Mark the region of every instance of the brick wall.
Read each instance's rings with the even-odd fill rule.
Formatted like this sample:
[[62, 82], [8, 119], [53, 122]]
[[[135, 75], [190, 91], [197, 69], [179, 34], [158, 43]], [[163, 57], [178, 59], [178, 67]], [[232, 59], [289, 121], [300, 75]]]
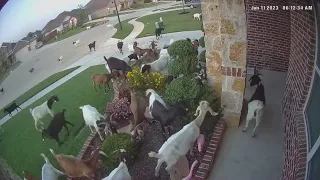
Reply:
[[[303, 180], [305, 176], [306, 166], [306, 145], [305, 128], [303, 116], [303, 108], [306, 101], [312, 77], [316, 46], [315, 35], [316, 37], [315, 28], [315, 19], [312, 11], [303, 10], [303, 11], [290, 11], [291, 19], [291, 39], [290, 54], [288, 68], [287, 81], [284, 94], [283, 105], [283, 118], [285, 122], [284, 163], [282, 177], [283, 180]], [[307, 0], [291, 0], [291, 5], [310, 5]]]
[[[248, 44], [247, 55], [247, 65], [252, 68], [255, 64], [259, 68], [268, 69], [278, 71], [287, 71], [288, 67], [289, 56], [290, 48], [290, 11], [282, 11], [282, 5], [288, 5], [288, 0], [246, 0], [247, 29], [247, 40]], [[278, 6], [281, 10], [274, 11], [262, 10], [251, 10], [252, 5], [257, 7], [265, 6]]]

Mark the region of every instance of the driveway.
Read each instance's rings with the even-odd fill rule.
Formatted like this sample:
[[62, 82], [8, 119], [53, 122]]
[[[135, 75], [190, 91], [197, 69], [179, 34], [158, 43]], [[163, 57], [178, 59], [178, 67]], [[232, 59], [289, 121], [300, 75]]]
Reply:
[[[94, 52], [89, 52], [88, 44], [96, 40], [96, 48], [98, 52], [100, 47], [105, 47], [105, 43], [113, 36], [117, 29], [107, 28], [106, 24], [104, 24], [90, 29], [58, 42], [43, 46], [42, 48], [30, 51], [23, 59], [18, 59], [23, 62], [0, 84], [5, 89], [6, 93], [4, 95], [0, 94], [0, 108], [2, 108], [27, 91], [34, 86], [53, 74], [61, 71], [86, 55]], [[174, 2], [153, 7], [147, 8], [128, 14], [120, 15], [121, 21], [132, 18], [141, 16], [152, 13], [153, 9], [170, 7], [178, 3]], [[108, 24], [112, 24], [114, 25], [118, 23], [117, 17], [110, 17]], [[72, 42], [76, 41], [78, 38], [80, 42], [76, 48]], [[63, 57], [63, 63], [56, 61], [62, 55]], [[28, 72], [33, 67], [35, 71], [32, 73]], [[102, 48], [103, 50], [108, 51], [108, 49]]]

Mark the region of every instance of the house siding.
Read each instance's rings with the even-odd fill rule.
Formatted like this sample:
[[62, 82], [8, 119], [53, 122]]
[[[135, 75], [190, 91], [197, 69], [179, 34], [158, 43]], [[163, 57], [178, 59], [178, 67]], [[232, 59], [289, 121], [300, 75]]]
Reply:
[[15, 54], [16, 59], [20, 61], [22, 61], [26, 54], [29, 53], [28, 47], [26, 46], [24, 47], [17, 52]]
[[108, 8], [104, 8], [96, 11], [91, 14], [91, 18], [92, 20], [101, 18], [106, 16], [110, 14], [113, 14], [113, 12], [115, 9], [115, 7], [111, 8], [110, 7], [108, 11]]
[[[285, 72], [288, 68], [289, 57], [290, 49], [290, 11], [282, 10], [282, 5], [288, 5], [290, 1], [286, 0], [247, 0], [246, 3], [247, 27], [247, 40], [248, 44], [247, 55], [247, 63], [248, 67], [252, 67], [257, 66], [257, 68], [266, 69]], [[267, 6], [275, 6], [279, 7], [279, 10], [272, 11], [268, 10], [251, 10], [252, 6], [256, 7]]]
[[[306, 166], [307, 148], [305, 132], [306, 126], [305, 128], [303, 113], [303, 109], [307, 99], [308, 93], [311, 83], [314, 65], [316, 44], [315, 16], [313, 11], [304, 10], [302, 11], [290, 11], [291, 17], [291, 39], [289, 63], [288, 66], [287, 81], [284, 93], [283, 106], [282, 108], [283, 112], [283, 116], [285, 123], [284, 162], [282, 177], [283, 180], [302, 180], [305, 178]], [[297, 5], [301, 6], [312, 5], [308, 0], [292, 0], [290, 5]]]

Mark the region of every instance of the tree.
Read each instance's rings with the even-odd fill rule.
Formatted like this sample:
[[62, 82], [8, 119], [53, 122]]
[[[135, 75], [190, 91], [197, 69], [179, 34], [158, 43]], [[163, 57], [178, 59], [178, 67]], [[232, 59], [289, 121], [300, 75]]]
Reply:
[[79, 10], [77, 18], [79, 23], [82, 24], [88, 19], [88, 14], [87, 14], [85, 9], [83, 5], [81, 4], [79, 5], [78, 6], [78, 10]]

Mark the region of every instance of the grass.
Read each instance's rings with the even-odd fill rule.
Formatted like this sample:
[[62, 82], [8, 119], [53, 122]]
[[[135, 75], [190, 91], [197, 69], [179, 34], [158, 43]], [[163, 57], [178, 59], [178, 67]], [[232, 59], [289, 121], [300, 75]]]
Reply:
[[139, 4], [135, 4], [131, 5], [131, 8], [129, 9], [138, 9], [147, 8], [160, 5], [168, 3], [166, 2], [151, 2], [149, 3]]
[[[166, 8], [156, 9], [152, 11], [156, 12], [154, 11], [159, 11], [162, 10], [160, 11], [166, 10], [175, 9], [184, 7], [181, 5], [179, 6], [175, 6]], [[185, 9], [190, 9], [190, 8], [185, 6]]]
[[160, 13], [150, 15], [139, 18], [137, 21], [144, 23], [144, 27], [143, 31], [139, 34], [137, 38], [145, 37], [148, 36], [155, 35], [155, 22], [159, 21], [159, 17], [163, 18], [165, 28], [163, 34], [168, 33], [184, 31], [188, 31], [201, 30], [201, 27], [202, 21], [199, 21], [193, 20], [193, 14], [196, 13], [201, 13], [201, 9], [199, 8], [195, 8], [191, 9], [186, 9], [187, 14], [178, 14], [183, 12], [183, 10], [179, 10]]
[[121, 32], [120, 28], [120, 24], [119, 23], [115, 25], [115, 27], [117, 30], [117, 31], [113, 36], [113, 38], [122, 39], [126, 38], [129, 34], [133, 31], [134, 27], [132, 24], [128, 23], [128, 21], [132, 20], [130, 19], [126, 20], [121, 22], [121, 24], [123, 29]]
[[[104, 73], [106, 68], [102, 65], [97, 66], [91, 67], [79, 74], [41, 98], [29, 106], [32, 108], [46, 101], [50, 96], [55, 95], [59, 96], [60, 101], [53, 105], [54, 112], [59, 112], [63, 109], [66, 109], [66, 120], [67, 120], [74, 124], [74, 128], [69, 126], [70, 136], [67, 136], [66, 130], [63, 128], [59, 134], [60, 140], [65, 143], [59, 148], [57, 144], [54, 140], [50, 140], [42, 141], [41, 133], [34, 128], [34, 121], [29, 111], [29, 107], [25, 109], [15, 116], [9, 121], [2, 125], [4, 131], [0, 145], [0, 156], [2, 156], [14, 170], [17, 174], [21, 175], [22, 170], [27, 170], [39, 180], [41, 176], [41, 168], [44, 163], [43, 159], [40, 155], [40, 153], [44, 153], [49, 159], [53, 166], [60, 169], [60, 167], [49, 151], [49, 147], [58, 153], [63, 153], [77, 156], [90, 132], [88, 127], [84, 128], [84, 121], [79, 106], [89, 104], [97, 108], [99, 112], [103, 113], [107, 102], [111, 101], [113, 97], [113, 91], [107, 91], [107, 94], [104, 94], [103, 90], [98, 89], [98, 93], [94, 91], [90, 77], [90, 73]], [[46, 116], [43, 120], [46, 128], [51, 119], [51, 116]]]
[[[15, 99], [16, 103], [19, 105], [23, 103], [38, 93], [52, 84], [62, 78], [76, 69], [80, 67], [79, 66], [77, 67], [76, 67], [54, 74], [41, 82], [32, 88], [30, 89], [22, 95]], [[3, 111], [3, 109], [1, 109], [0, 112], [0, 119], [4, 117], [6, 115]], [[10, 105], [12, 103], [11, 101]], [[8, 106], [7, 104], [6, 106]]]
[[[122, 15], [129, 14], [137, 11], [132, 11], [130, 12], [119, 12], [119, 15]], [[111, 14], [105, 17], [113, 17], [117, 16], [116, 12], [115, 14]]]

